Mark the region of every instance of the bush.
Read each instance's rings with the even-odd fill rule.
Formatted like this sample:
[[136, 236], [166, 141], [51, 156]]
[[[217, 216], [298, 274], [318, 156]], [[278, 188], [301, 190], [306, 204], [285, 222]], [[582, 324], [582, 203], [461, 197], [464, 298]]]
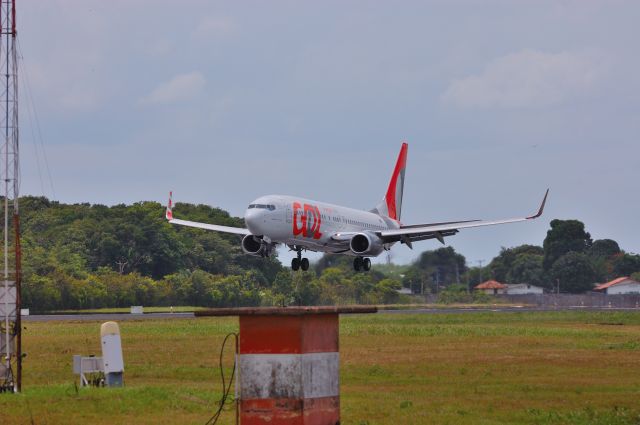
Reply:
[[480, 291], [474, 291], [468, 294], [466, 285], [460, 284], [455, 284], [449, 286], [439, 294], [437, 302], [440, 304], [467, 303], [485, 304], [491, 302], [491, 297], [485, 293]]

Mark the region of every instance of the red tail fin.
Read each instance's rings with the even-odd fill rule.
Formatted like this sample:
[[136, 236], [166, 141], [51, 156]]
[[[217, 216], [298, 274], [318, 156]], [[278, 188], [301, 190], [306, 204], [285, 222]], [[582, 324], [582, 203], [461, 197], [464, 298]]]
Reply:
[[172, 211], [173, 207], [172, 198], [172, 192], [169, 192], [169, 197], [166, 209], [166, 211], [165, 215], [166, 219], [170, 221], [173, 220], [173, 216]]
[[382, 203], [381, 203], [373, 210], [379, 214], [387, 216], [395, 220], [400, 220], [402, 203], [403, 190], [407, 156], [408, 146], [407, 142], [403, 142], [396, 163], [387, 191]]

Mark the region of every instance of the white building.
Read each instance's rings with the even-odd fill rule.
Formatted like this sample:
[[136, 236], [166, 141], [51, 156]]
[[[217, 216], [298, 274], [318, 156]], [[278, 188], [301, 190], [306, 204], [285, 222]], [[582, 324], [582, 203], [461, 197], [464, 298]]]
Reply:
[[506, 293], [510, 295], [533, 294], [543, 294], [544, 292], [543, 288], [538, 286], [537, 286], [524, 283], [520, 284], [508, 284], [507, 287]]
[[609, 282], [601, 284], [595, 287], [593, 291], [598, 291], [603, 292], [609, 295], [618, 294], [640, 294], [640, 282], [634, 280], [628, 277], [620, 277]]

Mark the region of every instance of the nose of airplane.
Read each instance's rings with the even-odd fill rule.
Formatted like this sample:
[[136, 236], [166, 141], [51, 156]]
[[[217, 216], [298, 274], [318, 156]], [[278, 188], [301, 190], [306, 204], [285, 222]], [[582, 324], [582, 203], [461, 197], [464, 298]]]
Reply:
[[251, 208], [246, 210], [244, 218], [247, 228], [255, 235], [263, 235], [265, 232], [264, 226], [266, 221], [266, 210], [262, 209], [255, 208]]

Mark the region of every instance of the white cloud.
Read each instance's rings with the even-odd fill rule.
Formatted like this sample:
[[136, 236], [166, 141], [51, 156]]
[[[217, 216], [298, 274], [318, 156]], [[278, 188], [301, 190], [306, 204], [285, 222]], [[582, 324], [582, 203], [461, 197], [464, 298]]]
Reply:
[[141, 99], [141, 103], [148, 104], [166, 104], [189, 99], [197, 95], [204, 86], [206, 81], [204, 77], [200, 72], [195, 71], [190, 73], [177, 75], [172, 79], [159, 85], [148, 95]]
[[493, 60], [487, 65], [481, 74], [453, 80], [441, 98], [444, 102], [462, 107], [478, 108], [495, 107], [514, 108], [547, 106], [561, 103], [571, 98], [589, 93], [601, 77], [604, 70], [604, 61], [592, 52], [571, 52], [547, 53], [528, 49]]

